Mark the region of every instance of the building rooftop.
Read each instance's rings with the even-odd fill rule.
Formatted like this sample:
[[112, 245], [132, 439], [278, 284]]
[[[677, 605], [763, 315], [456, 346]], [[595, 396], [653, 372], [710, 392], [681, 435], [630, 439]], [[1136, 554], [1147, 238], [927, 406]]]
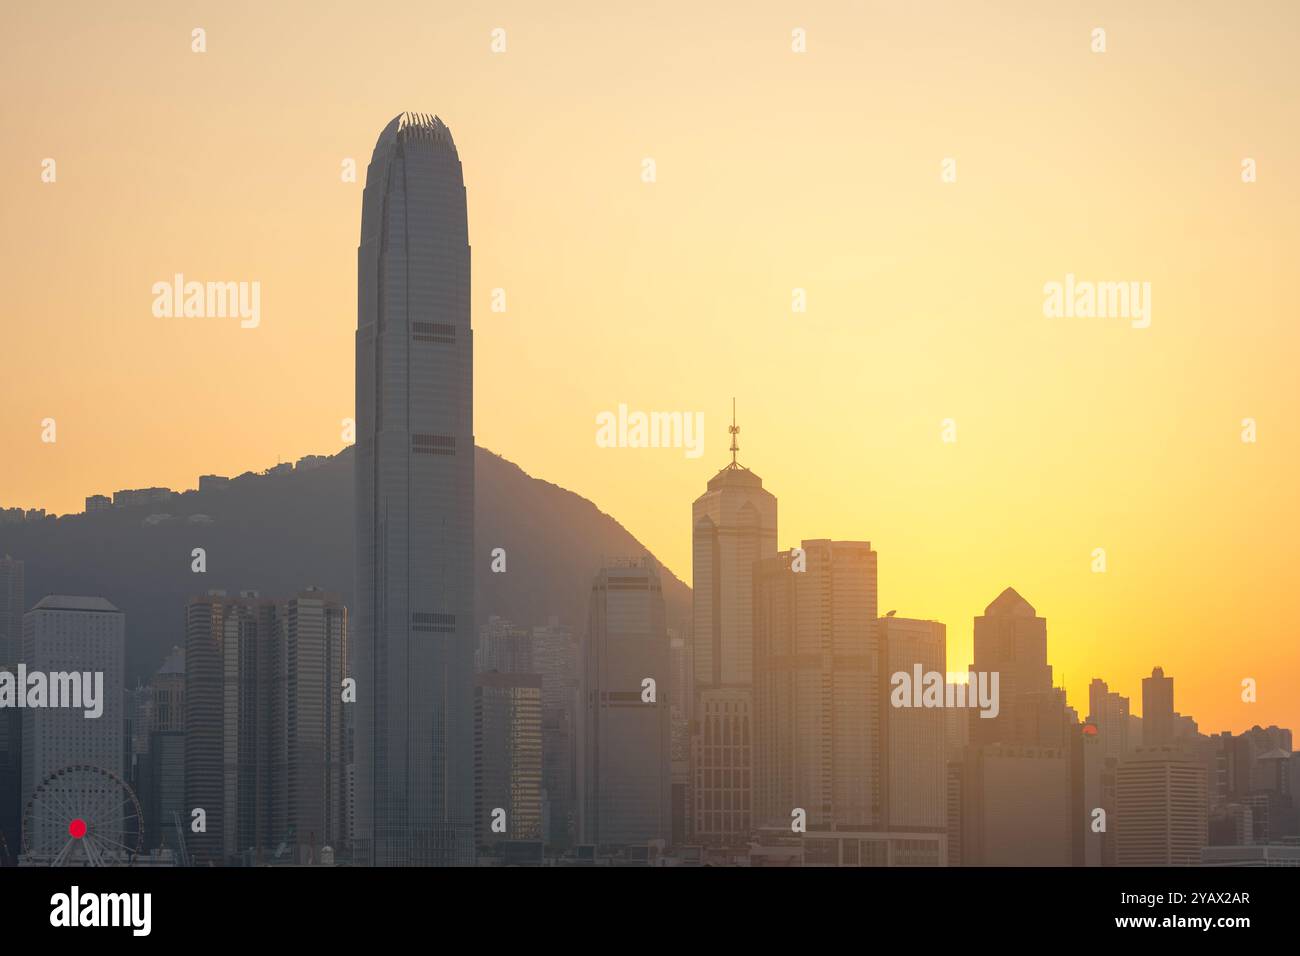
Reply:
[[48, 595], [35, 604], [31, 610], [61, 610], [106, 612], [121, 613], [120, 609], [103, 597], [85, 596]]

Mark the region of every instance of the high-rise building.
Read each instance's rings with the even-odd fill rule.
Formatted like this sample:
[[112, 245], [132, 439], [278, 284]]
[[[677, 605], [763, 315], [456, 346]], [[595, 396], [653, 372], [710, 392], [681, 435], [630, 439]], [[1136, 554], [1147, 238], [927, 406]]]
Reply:
[[936, 707], [894, 706], [892, 681], [895, 674], [906, 674], [911, 687], [916, 674], [935, 674], [941, 694], [946, 688], [946, 627], [940, 622], [886, 616], [877, 620], [880, 659], [878, 697], [880, 705], [879, 750], [880, 793], [880, 824], [883, 828], [918, 831], [946, 829], [946, 758], [945, 709]]
[[542, 681], [542, 762], [545, 797], [545, 814], [549, 824], [546, 841], [560, 847], [571, 845], [577, 838], [576, 726], [579, 686], [578, 644], [571, 627], [561, 624], [557, 617], [551, 617], [547, 624], [533, 627], [533, 663]]
[[[788, 825], [794, 809], [804, 809], [808, 827], [875, 828], [880, 818], [879, 727], [880, 711], [877, 636], [877, 554], [866, 541], [804, 540], [799, 553], [762, 560], [754, 569], [755, 735], [753, 770], [755, 825]], [[743, 808], [726, 803], [727, 773], [750, 777], [751, 765], [743, 751], [740, 760], [729, 759], [728, 751], [747, 739], [737, 737], [738, 726], [725, 711], [708, 711], [707, 706], [696, 718], [704, 724], [703, 746], [721, 753], [722, 788], [711, 779], [696, 780], [706, 799], [696, 812], [718, 827], [708, 816], [737, 815]], [[942, 742], [941, 717], [937, 737]]]
[[358, 689], [355, 735], [357, 860], [378, 865], [456, 865], [474, 861], [473, 690], [475, 635], [474, 580], [474, 456], [469, 244], [461, 163], [449, 129], [438, 117], [407, 112], [393, 119], [379, 136], [367, 173], [358, 256], [358, 328], [356, 338], [356, 544], [355, 673]]
[[583, 644], [581, 780], [584, 784], [579, 826], [582, 842], [602, 846], [624, 846], [671, 839], [669, 653], [660, 576], [657, 565], [648, 556], [638, 561], [628, 561], [601, 568], [593, 580], [587, 629]]
[[348, 636], [347, 610], [338, 596], [312, 587], [283, 603], [279, 613], [285, 659], [284, 726], [274, 728], [274, 737], [283, 739], [283, 747], [276, 746], [284, 762], [284, 788], [279, 802], [285, 810], [272, 837], [290, 839], [298, 863], [319, 861], [324, 847], [339, 848], [346, 839], [346, 790], [345, 767], [343, 681], [347, 673]]
[[[777, 499], [762, 487], [762, 479], [736, 461], [738, 429], [732, 418], [732, 462], [715, 475], [692, 507], [692, 582], [693, 616], [691, 664], [693, 680], [690, 809], [692, 839], [709, 844], [742, 845], [748, 841], [752, 824], [752, 780], [748, 751], [753, 730], [753, 569], [757, 560], [775, 557], [777, 550]], [[725, 749], [705, 741], [709, 725], [718, 726], [720, 721], [736, 728], [736, 755], [745, 761], [745, 767], [717, 763]]]
[[[22, 658], [29, 673], [76, 672], [102, 675], [102, 714], [89, 718], [82, 708], [64, 706], [29, 709], [23, 715], [22, 793], [24, 804], [52, 773], [76, 765], [94, 767], [124, 778], [124, 699], [125, 614], [103, 597], [46, 596], [24, 615]], [[67, 841], [66, 823], [46, 816], [34, 824], [43, 830], [31, 836], [33, 844], [44, 847]], [[86, 794], [66, 794], [64, 806], [82, 807]], [[58, 783], [52, 799], [59, 801]]]
[[1065, 743], [1066, 717], [1064, 695], [1052, 687], [1052, 669], [1047, 660], [1047, 620], [1037, 616], [1034, 608], [1012, 588], [1008, 587], [974, 621], [974, 668], [977, 673], [999, 673], [999, 711], [996, 717], [988, 718], [971, 711], [971, 743], [980, 746], [993, 743], [1020, 744], [1058, 748]]
[[174, 646], [159, 669], [152, 677], [149, 684], [153, 702], [150, 732], [184, 731], [185, 652], [183, 647]]
[[1208, 823], [1205, 768], [1179, 746], [1166, 745], [1138, 747], [1121, 761], [1116, 772], [1116, 809], [1111, 825], [1115, 833], [1116, 863], [1121, 866], [1195, 865], [1199, 863], [1201, 851], [1208, 843]]
[[185, 801], [188, 808], [204, 810], [205, 831], [187, 833], [187, 846], [195, 862], [221, 864], [263, 849], [286, 834], [274, 832], [275, 801], [283, 792], [273, 784], [278, 754], [274, 729], [282, 709], [283, 676], [276, 603], [249, 590], [234, 598], [215, 590], [188, 603], [186, 613], [184, 724], [186, 735], [185, 770]]
[[486, 673], [495, 672], [513, 674], [524, 674], [537, 673], [534, 663], [533, 640], [528, 629], [516, 626], [509, 621], [494, 615], [479, 630], [479, 641], [475, 656], [475, 673]]
[[476, 675], [474, 693], [475, 715], [475, 821], [478, 845], [483, 848], [502, 841], [543, 841], [543, 808], [542, 679], [538, 674], [494, 672]]
[[5, 555], [0, 561], [0, 668], [11, 667], [19, 662], [22, 650], [23, 618], [25, 608], [25, 563]]
[[1162, 667], [1154, 667], [1151, 676], [1142, 680], [1143, 706], [1143, 745], [1147, 747], [1159, 746], [1163, 744], [1173, 743], [1175, 738], [1174, 685], [1173, 679], [1165, 677]]
[[1109, 690], [1107, 683], [1099, 678], [1094, 678], [1089, 685], [1089, 699], [1090, 709], [1088, 721], [1096, 729], [1101, 751], [1104, 756], [1122, 757], [1129, 748], [1128, 736], [1130, 709], [1129, 699]]
[[966, 747], [959, 774], [961, 813], [959, 842], [961, 866], [1068, 866], [1072, 863], [1074, 845], [1071, 818], [1070, 762], [1067, 754], [1060, 750], [1027, 746], [996, 744]]

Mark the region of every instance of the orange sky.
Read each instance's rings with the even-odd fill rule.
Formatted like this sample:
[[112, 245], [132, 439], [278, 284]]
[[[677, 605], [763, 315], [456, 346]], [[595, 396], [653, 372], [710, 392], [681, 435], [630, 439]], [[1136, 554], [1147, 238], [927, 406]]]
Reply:
[[[1184, 1], [953, 3], [701, 4], [499, 3], [451, 14], [430, 3], [223, 3], [7, 5], [0, 13], [0, 78], [7, 93], [0, 170], [5, 285], [0, 409], [0, 504], [79, 512], [85, 495], [153, 484], [193, 488], [200, 472], [235, 473], [341, 447], [340, 420], [352, 414], [355, 259], [365, 165], [380, 128], [402, 109], [439, 113], [452, 129], [465, 165], [473, 259], [477, 440], [533, 473], [591, 498], [689, 579], [689, 503], [725, 461], [731, 396], [739, 400], [742, 458], [779, 498], [781, 545], [812, 537], [868, 538], [880, 553], [880, 609], [946, 622], [952, 670], [970, 662], [971, 618], [1009, 584], [1049, 619], [1049, 657], [1082, 712], [1093, 675], [1140, 703], [1140, 679], [1159, 663], [1176, 681], [1176, 706], [1208, 731], [1300, 722], [1298, 544], [1295, 260], [1300, 209], [1300, 73], [1293, 63], [1300, 8], [1286, 0], [1236, 7]], [[256, 330], [225, 319], [155, 319], [151, 286], [179, 272], [198, 280], [260, 281], [263, 319]], [[1043, 317], [1043, 284], [1077, 278], [1152, 283], [1152, 327], [1134, 330], [1126, 320]], [[703, 411], [706, 451], [597, 448], [595, 416], [624, 404], [643, 411]], [[1258, 703], [1239, 701], [1244, 677], [1258, 680]], [[1241, 183], [1242, 158], [1257, 159], [1258, 182]], [[1239, 440], [1244, 417], [1258, 420], [1258, 442]], [[794, 287], [807, 289], [808, 312], [790, 312]], [[207, 30], [207, 53], [191, 53], [192, 28]], [[807, 54], [790, 51], [793, 28], [807, 30]], [[43, 418], [57, 420], [57, 443], [40, 442]], [[1107, 52], [1089, 51], [1095, 26], [1107, 29]], [[340, 181], [344, 159], [358, 160], [358, 183]], [[493, 288], [506, 289], [507, 312], [489, 311]], [[506, 53], [490, 51], [492, 28], [506, 29]], [[940, 181], [943, 158], [956, 158], [957, 182]], [[41, 183], [42, 159], [56, 159], [57, 182]], [[657, 183], [641, 182], [645, 157], [657, 161]], [[1091, 572], [1096, 547], [1106, 548], [1107, 573]], [[956, 422], [956, 443], [940, 440], [946, 418]]]

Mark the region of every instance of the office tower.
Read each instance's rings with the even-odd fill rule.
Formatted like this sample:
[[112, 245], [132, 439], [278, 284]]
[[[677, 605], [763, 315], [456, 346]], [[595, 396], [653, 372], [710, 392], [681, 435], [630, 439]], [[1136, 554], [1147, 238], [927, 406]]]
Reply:
[[273, 728], [273, 738], [284, 742], [276, 751], [284, 755], [284, 788], [275, 801], [284, 808], [283, 819], [278, 819], [271, 838], [288, 840], [295, 849], [296, 862], [319, 862], [324, 847], [339, 848], [345, 839], [346, 797], [344, 770], [344, 725], [343, 680], [347, 675], [348, 629], [347, 612], [339, 596], [312, 587], [295, 595], [279, 608], [285, 661], [283, 725]]
[[185, 775], [185, 805], [204, 810], [207, 831], [186, 833], [188, 849], [196, 863], [222, 863], [253, 854], [286, 834], [273, 832], [275, 725], [282, 702], [276, 699], [282, 677], [275, 602], [248, 591], [235, 598], [217, 590], [187, 603], [186, 614], [184, 725], [186, 732]]
[[479, 628], [479, 642], [475, 654], [475, 673], [487, 673], [492, 672], [522, 674], [536, 673], [533, 656], [533, 641], [529, 631], [497, 616], [490, 616], [488, 622]]
[[18, 663], [22, 651], [23, 617], [25, 609], [25, 563], [5, 555], [0, 561], [0, 668], [11, 668]]
[[[694, 840], [710, 844], [741, 845], [748, 840], [752, 819], [752, 780], [749, 767], [749, 742], [753, 732], [753, 569], [756, 561], [777, 555], [777, 501], [753, 472], [737, 463], [738, 433], [733, 411], [731, 462], [708, 481], [707, 490], [692, 505], [693, 686], [690, 813]], [[720, 727], [720, 721], [735, 727], [741, 741], [733, 755], [745, 760], [745, 768], [715, 762], [726, 750], [704, 739], [707, 726]]]
[[181, 647], [174, 645], [163, 664], [150, 680], [149, 687], [152, 697], [152, 717], [151, 732], [184, 731], [185, 650]]
[[175, 645], [161, 667], [151, 677], [147, 687], [151, 702], [148, 725], [145, 729], [148, 739], [138, 795], [144, 812], [146, 848], [176, 847], [176, 817], [180, 818], [183, 826], [189, 827], [189, 814], [185, 806], [184, 649]]
[[1205, 769], [1181, 748], [1167, 744], [1139, 747], [1120, 762], [1116, 774], [1116, 811], [1110, 824], [1115, 834], [1117, 865], [1124, 866], [1197, 865], [1200, 861], [1200, 850], [1208, 844]]
[[475, 738], [475, 817], [476, 837], [480, 848], [506, 841], [543, 841], [542, 677], [536, 674], [492, 672], [476, 675], [474, 691]]
[[533, 663], [542, 680], [542, 760], [546, 815], [549, 822], [549, 831], [544, 835], [547, 842], [562, 847], [574, 843], [577, 835], [576, 726], [579, 686], [578, 644], [571, 628], [552, 616], [547, 624], [533, 627]]
[[187, 847], [190, 839], [190, 816], [185, 800], [185, 736], [183, 731], [154, 731], [150, 736], [147, 779], [139, 797], [144, 811], [146, 848], [151, 849], [163, 847], [177, 848], [176, 825], [178, 819], [186, 835]]
[[691, 701], [694, 693], [691, 684], [692, 673], [690, 641], [683, 633], [689, 634], [689, 625], [684, 628], [669, 629], [671, 681], [670, 692], [672, 842], [675, 847], [689, 843], [691, 830], [689, 815], [691, 785], [690, 764], [691, 740]]
[[1101, 831], [1093, 829], [1097, 809], [1103, 809], [1108, 819], [1112, 812], [1104, 809], [1102, 802], [1102, 774], [1105, 756], [1101, 739], [1098, 735], [1086, 732], [1081, 725], [1071, 735], [1069, 745], [1070, 773], [1070, 801], [1071, 861], [1073, 866], [1102, 866], [1106, 842], [1111, 839], [1109, 830]]
[[1089, 698], [1090, 710], [1088, 720], [1096, 729], [1102, 752], [1106, 756], [1122, 757], [1129, 748], [1128, 736], [1130, 709], [1129, 699], [1109, 690], [1107, 683], [1099, 678], [1094, 678], [1089, 685]]
[[1143, 707], [1143, 746], [1152, 747], [1174, 742], [1174, 692], [1173, 679], [1165, 677], [1162, 667], [1155, 667], [1150, 677], [1142, 679]]
[[893, 675], [905, 674], [910, 684], [924, 674], [935, 673], [940, 694], [946, 689], [946, 627], [940, 622], [886, 616], [877, 620], [880, 661], [877, 695], [880, 707], [879, 752], [880, 794], [879, 824], [884, 828], [917, 831], [946, 829], [946, 758], [945, 707], [894, 706]]
[[[51, 774], [75, 765], [93, 766], [124, 778], [124, 684], [125, 614], [103, 597], [46, 596], [24, 615], [22, 658], [29, 674], [62, 672], [103, 673], [101, 715], [87, 718], [84, 708], [64, 706], [27, 709], [23, 713], [22, 797], [25, 804]], [[42, 831], [33, 835], [35, 844], [44, 848], [67, 841], [67, 824], [45, 817], [38, 824]], [[87, 805], [88, 794], [60, 792], [56, 783], [53, 800], [75, 809]]]
[[439, 118], [407, 112], [393, 119], [380, 135], [367, 171], [358, 259], [358, 328], [356, 338], [356, 550], [355, 669], [358, 691], [355, 735], [357, 860], [378, 865], [452, 865], [473, 863], [474, 454], [470, 304], [470, 255], [461, 164], [449, 129]]
[[[831, 826], [869, 828], [879, 825], [879, 683], [877, 643], [877, 556], [868, 542], [804, 540], [800, 562], [788, 554], [763, 560], [755, 568], [754, 624], [755, 722], [753, 777], [756, 825], [790, 825], [792, 810], [804, 809], [809, 828]], [[750, 761], [729, 759], [729, 752], [736, 749], [737, 729], [725, 711], [710, 710], [707, 700], [698, 718], [704, 725], [703, 745], [721, 753], [721, 779], [702, 779], [704, 803], [696, 812], [717, 828], [711, 816], [737, 816], [743, 808], [726, 803], [727, 774], [750, 776]]]
[[593, 581], [587, 629], [583, 643], [581, 778], [584, 784], [579, 826], [582, 842], [602, 846], [623, 846], [670, 839], [670, 766], [669, 651], [659, 570], [649, 556], [610, 565], [597, 572]]
[[1064, 742], [1065, 700], [1052, 687], [1052, 669], [1047, 660], [1047, 638], [1046, 619], [1037, 616], [1034, 608], [1012, 588], [1007, 588], [985, 609], [985, 614], [974, 621], [974, 669], [980, 673], [998, 672], [1000, 704], [998, 717], [981, 718], [976, 710], [971, 712], [971, 743], [977, 745], [996, 743], [1059, 746]]
[[22, 711], [16, 708], [0, 709], [0, 867], [15, 865], [21, 848], [22, 784]]
[[967, 866], [1070, 866], [1073, 854], [1069, 756], [1061, 750], [1028, 746], [996, 744], [966, 748], [960, 772], [961, 802], [961, 864]]

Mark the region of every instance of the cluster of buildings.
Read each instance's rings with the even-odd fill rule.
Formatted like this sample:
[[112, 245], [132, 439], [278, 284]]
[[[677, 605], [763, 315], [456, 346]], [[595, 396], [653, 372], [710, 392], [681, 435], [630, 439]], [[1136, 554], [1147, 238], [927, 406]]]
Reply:
[[[976, 616], [970, 682], [949, 682], [944, 624], [878, 612], [878, 555], [869, 542], [811, 538], [788, 550], [778, 549], [777, 498], [739, 461], [734, 421], [731, 460], [691, 506], [693, 612], [689, 621], [667, 622], [660, 569], [650, 557], [611, 561], [592, 572], [587, 619], [579, 634], [556, 619], [527, 629], [494, 617], [481, 627], [475, 605], [473, 367], [465, 188], [451, 131], [437, 117], [407, 113], [392, 119], [375, 144], [364, 191], [359, 261], [356, 399], [356, 591], [351, 608], [313, 588], [284, 599], [210, 592], [185, 607], [184, 640], [144, 688], [123, 687], [124, 615], [103, 598], [48, 597], [25, 609], [21, 561], [0, 563], [0, 659], [103, 670], [117, 705], [95, 724], [68, 713], [0, 711], [0, 858], [12, 856], [31, 786], [62, 766], [97, 760], [143, 796], [142, 844], [194, 863], [494, 864], [836, 866], [1300, 864], [1300, 766], [1289, 731], [1273, 727], [1207, 737], [1174, 709], [1173, 680], [1157, 668], [1144, 683], [1142, 718], [1098, 680], [1082, 720], [1052, 679], [1045, 618], [1009, 587]], [[115, 494], [112, 506], [166, 501], [166, 488]], [[227, 482], [204, 475], [201, 491]]]

